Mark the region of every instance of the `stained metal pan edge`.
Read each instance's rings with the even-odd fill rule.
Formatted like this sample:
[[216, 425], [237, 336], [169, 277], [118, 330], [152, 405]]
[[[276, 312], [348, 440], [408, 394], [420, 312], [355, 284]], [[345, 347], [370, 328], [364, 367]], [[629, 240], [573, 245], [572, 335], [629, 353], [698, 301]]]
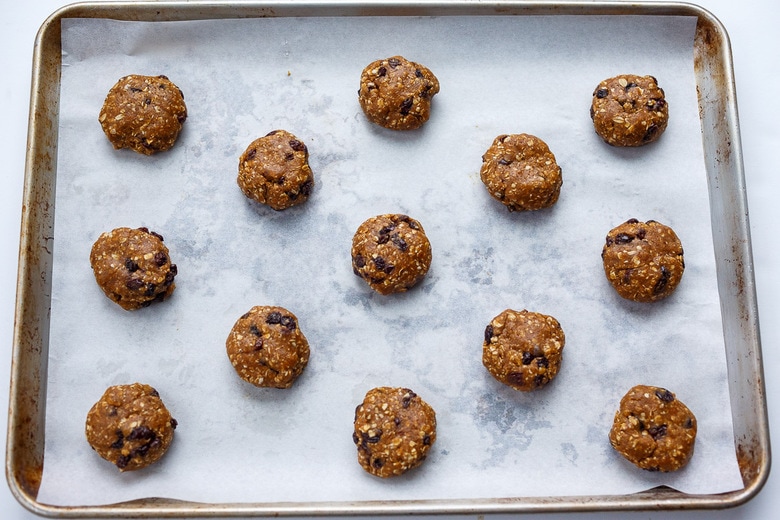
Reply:
[[[91, 2], [68, 5], [52, 14], [42, 25], [35, 41], [23, 200], [6, 455], [6, 476], [12, 493], [24, 507], [41, 516], [69, 518], [122, 517], [146, 518], [191, 517], [268, 516], [570, 512], [637, 510], [719, 509], [741, 505], [757, 495], [768, 478], [771, 457], [757, 306], [731, 50], [726, 30], [711, 13], [693, 4], [670, 2], [529, 2], [523, 1], [471, 2], [467, 0], [434, 2], [361, 2], [344, 0], [288, 4], [283, 2]], [[737, 456], [745, 487], [732, 492], [712, 495], [690, 495], [662, 487], [631, 495], [523, 497], [485, 499], [393, 501], [248, 503], [209, 504], [154, 498], [96, 506], [54, 506], [36, 501], [43, 469], [46, 391], [56, 173], [61, 56], [60, 23], [63, 18], [104, 18], [148, 21], [325, 15], [329, 16], [564, 15], [623, 15], [696, 16], [698, 21], [693, 51], [712, 215], [723, 215], [712, 219]]]

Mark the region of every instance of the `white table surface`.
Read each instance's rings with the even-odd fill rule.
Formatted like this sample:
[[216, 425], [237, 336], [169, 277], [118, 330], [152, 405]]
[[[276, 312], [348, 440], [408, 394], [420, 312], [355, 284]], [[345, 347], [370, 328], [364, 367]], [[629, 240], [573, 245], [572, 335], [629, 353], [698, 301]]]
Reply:
[[[780, 426], [774, 421], [780, 411], [780, 401], [774, 399], [780, 387], [780, 319], [780, 272], [776, 258], [780, 253], [775, 223], [780, 217], [780, 182], [774, 176], [779, 174], [774, 155], [780, 143], [780, 129], [774, 124], [780, 120], [780, 101], [775, 90], [780, 84], [780, 3], [775, 0], [699, 0], [694, 2], [708, 10], [723, 23], [730, 37], [735, 69], [741, 137], [749, 207], [766, 386], [773, 447], [780, 446]], [[2, 76], [0, 80], [0, 156], [4, 165], [0, 174], [0, 318], [0, 380], [9, 381], [23, 179], [27, 129], [33, 43], [38, 28], [49, 15], [67, 2], [63, 0], [38, 0], [34, 1], [0, 0], [0, 69]], [[524, 515], [526, 519], [541, 518], [547, 520], [579, 518], [678, 519], [759, 519], [775, 517], [771, 512], [780, 508], [780, 475], [770, 472], [768, 482], [756, 497], [743, 506], [721, 511], [662, 512]], [[37, 518], [14, 499], [7, 486], [0, 486], [0, 517], [9, 520]], [[8, 383], [0, 385], [0, 406], [7, 410]], [[6, 432], [7, 415], [0, 412], [0, 431]], [[508, 517], [496, 514], [495, 519]]]

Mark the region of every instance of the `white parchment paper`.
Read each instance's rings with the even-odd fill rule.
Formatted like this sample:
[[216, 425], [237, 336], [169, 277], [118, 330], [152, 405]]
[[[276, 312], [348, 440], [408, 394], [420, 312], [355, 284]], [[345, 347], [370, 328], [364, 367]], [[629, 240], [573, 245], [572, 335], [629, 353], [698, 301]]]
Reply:
[[[693, 66], [694, 19], [667, 17], [489, 17], [264, 19], [158, 23], [63, 19], [63, 50], [45, 464], [39, 501], [62, 505], [99, 504], [150, 496], [213, 502], [472, 498], [629, 493], [664, 484], [692, 493], [721, 493], [742, 487], [736, 463]], [[351, 436], [354, 409], [369, 388], [384, 385], [411, 387], [436, 409], [439, 436], [425, 465], [399, 478], [380, 481], [359, 468]], [[142, 471], [121, 474], [91, 450], [83, 435], [85, 414], [107, 386], [139, 381], [154, 385], [179, 423], [171, 449], [159, 463]], [[668, 387], [694, 411], [700, 423], [695, 455], [686, 468], [672, 475], [640, 471], [613, 452], [606, 437], [621, 395], [639, 383]], [[98, 234], [119, 226], [146, 226], [162, 234], [179, 269], [176, 292], [168, 302], [127, 313], [104, 297], [96, 285], [87, 258]], [[184, 91], [190, 114], [175, 149], [150, 157], [112, 149], [96, 120], [107, 91], [122, 75], [165, 74]], [[687, 270], [674, 296], [650, 305], [620, 300], [605, 280], [599, 256], [607, 230], [632, 217], [671, 225], [683, 241]], [[556, 316], [567, 337], [561, 374], [543, 390], [524, 395], [495, 382], [480, 364], [484, 326], [504, 308], [527, 309]], [[237, 377], [225, 353], [224, 340], [236, 319], [255, 304], [283, 305], [296, 314], [312, 348], [310, 364], [291, 390], [256, 389]], [[421, 220], [433, 245], [433, 265], [422, 285], [405, 294], [382, 298], [351, 273], [351, 234], [366, 217], [385, 212], [403, 212]], [[521, 132], [537, 135], [549, 144], [564, 172], [562, 195], [554, 208], [532, 213], [510, 213], [489, 197], [479, 179], [481, 156], [497, 134]], [[595, 135], [588, 113], [592, 91], [603, 78], [626, 72], [656, 75], [670, 102], [670, 124], [659, 142], [641, 149], [615, 149]], [[442, 82], [430, 122], [416, 132], [394, 132], [367, 123], [356, 100], [360, 72], [368, 62], [397, 54], [424, 63]], [[236, 186], [238, 156], [252, 140], [276, 128], [288, 129], [308, 145], [316, 186], [307, 204], [278, 213], [248, 201]]]

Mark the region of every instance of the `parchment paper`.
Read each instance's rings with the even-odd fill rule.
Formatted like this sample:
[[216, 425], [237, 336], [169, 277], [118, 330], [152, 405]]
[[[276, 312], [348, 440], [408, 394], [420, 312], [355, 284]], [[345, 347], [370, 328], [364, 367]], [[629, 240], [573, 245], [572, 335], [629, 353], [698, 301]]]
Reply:
[[[693, 64], [694, 19], [655, 17], [490, 17], [268, 19], [155, 23], [63, 19], [64, 66], [62, 76], [45, 463], [39, 501], [58, 505], [97, 504], [150, 496], [211, 502], [432, 499], [630, 493], [663, 484], [692, 493], [717, 493], [742, 488], [735, 456]], [[410, 387], [436, 409], [439, 436], [425, 465], [392, 481], [374, 478], [359, 468], [351, 436], [354, 409], [369, 388], [384, 385]], [[171, 449], [159, 463], [142, 471], [122, 473], [91, 451], [83, 434], [85, 415], [107, 386], [139, 381], [154, 385], [179, 423]], [[606, 437], [621, 395], [639, 383], [667, 387], [692, 409], [700, 422], [695, 454], [688, 467], [672, 475], [637, 470], [612, 450]], [[98, 234], [119, 226], [146, 226], [162, 234], [180, 271], [172, 299], [136, 312], [125, 312], [106, 298], [95, 284], [87, 257]], [[166, 75], [184, 91], [190, 114], [175, 149], [151, 157], [111, 149], [96, 119], [109, 87], [128, 73]], [[674, 296], [650, 305], [620, 300], [604, 278], [600, 255], [606, 231], [632, 217], [657, 220], [675, 228], [685, 248], [686, 272]], [[504, 308], [527, 309], [556, 316], [567, 335], [562, 370], [550, 386], [528, 395], [495, 382], [480, 363], [484, 326]], [[296, 314], [313, 350], [308, 368], [290, 391], [258, 389], [238, 379], [225, 353], [225, 338], [236, 319], [253, 305], [283, 305]], [[405, 212], [421, 221], [433, 245], [433, 266], [422, 284], [406, 294], [384, 297], [372, 292], [350, 269], [350, 238], [363, 219], [386, 212]], [[553, 209], [511, 214], [489, 196], [478, 178], [482, 155], [497, 134], [527, 132], [546, 140], [563, 169], [562, 195]], [[588, 113], [592, 91], [601, 79], [624, 72], [656, 75], [670, 102], [670, 124], [659, 142], [641, 149], [611, 149], [595, 135]], [[431, 120], [418, 132], [392, 132], [367, 123], [356, 101], [360, 70], [372, 60], [397, 54], [427, 65], [442, 82]], [[279, 213], [248, 201], [235, 184], [238, 157], [252, 140], [276, 128], [286, 128], [307, 144], [317, 184], [307, 204]]]

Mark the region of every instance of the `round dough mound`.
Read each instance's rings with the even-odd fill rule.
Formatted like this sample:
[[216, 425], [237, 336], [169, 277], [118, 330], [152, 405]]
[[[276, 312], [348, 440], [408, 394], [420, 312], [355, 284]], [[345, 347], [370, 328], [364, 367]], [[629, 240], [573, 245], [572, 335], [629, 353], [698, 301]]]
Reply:
[[486, 328], [483, 346], [483, 364], [497, 380], [520, 391], [532, 391], [549, 383], [559, 372], [565, 340], [565, 335], [559, 323], [554, 317], [524, 310], [518, 312], [508, 308], [493, 319]]
[[697, 422], [694, 415], [685, 404], [675, 398], [675, 394], [663, 388], [651, 386], [638, 385], [629, 390], [621, 401], [608, 437], [612, 447], [625, 458], [640, 468], [651, 471], [669, 472], [678, 470], [687, 464], [693, 454], [697, 429]]
[[384, 478], [399, 475], [422, 464], [436, 439], [436, 418], [434, 410], [414, 392], [407, 388], [379, 387], [369, 391], [361, 404], [357, 406], [355, 413], [353, 441], [357, 446], [358, 462], [370, 474]]
[[300, 330], [296, 316], [284, 308], [273, 306], [255, 306], [237, 320], [229, 334], [226, 343], [227, 354], [238, 375], [244, 380], [258, 387], [289, 388], [303, 371], [308, 362], [310, 353], [308, 341]]
[[498, 135], [482, 158], [483, 162], [480, 173], [481, 178], [491, 196], [505, 205], [509, 211], [526, 211], [542, 209], [553, 205], [558, 200], [562, 183], [562, 174], [554, 156], [545, 142], [537, 137], [527, 134]]
[[370, 121], [383, 127], [395, 130], [409, 130], [419, 128], [429, 119], [432, 99], [439, 91], [440, 86], [437, 78], [429, 69], [417, 63], [409, 61], [400, 55], [372, 62], [362, 72], [360, 81], [359, 104]]
[[602, 254], [604, 269], [608, 280], [622, 298], [640, 302], [653, 302], [669, 296], [680, 283], [685, 267], [681, 242], [673, 230], [662, 224], [652, 220], [641, 222], [636, 219], [631, 219], [608, 232]]
[[369, 218], [359, 226], [353, 238], [351, 253], [353, 272], [365, 280], [372, 289], [383, 295], [407, 291], [421, 280], [429, 270], [432, 258], [431, 246], [422, 226], [417, 220], [401, 214], [385, 214]]
[[166, 452], [172, 441], [177, 424], [163, 403], [157, 391], [149, 385], [138, 383], [127, 385], [110, 386], [87, 414], [85, 431], [87, 439], [92, 448], [104, 459], [116, 465], [120, 471], [136, 470], [147, 466], [159, 460]]
[[128, 148], [145, 155], [170, 149], [175, 143], [187, 117], [187, 110], [181, 90], [164, 75], [157, 76], [129, 75], [120, 79], [109, 91], [99, 115], [99, 121], [108, 139], [115, 149]]
[[308, 150], [305, 144], [294, 135], [284, 130], [275, 130], [252, 142], [239, 159], [238, 185], [246, 196], [260, 203], [265, 204], [278, 211], [300, 204], [308, 200], [314, 184], [313, 175], [308, 162]]
[[144, 227], [134, 229], [123, 227], [102, 234], [93, 245], [90, 256], [90, 261], [97, 283], [106, 296], [126, 310], [132, 310], [147, 306], [154, 302], [162, 301], [171, 295], [175, 288], [174, 279], [178, 272], [176, 265], [171, 263], [168, 248], [164, 245], [162, 236]]
[[621, 75], [602, 81], [594, 91], [590, 114], [596, 131], [607, 144], [620, 147], [637, 147], [656, 141], [666, 129], [668, 118], [668, 107], [663, 90], [659, 87], [655, 78], [651, 76]]

